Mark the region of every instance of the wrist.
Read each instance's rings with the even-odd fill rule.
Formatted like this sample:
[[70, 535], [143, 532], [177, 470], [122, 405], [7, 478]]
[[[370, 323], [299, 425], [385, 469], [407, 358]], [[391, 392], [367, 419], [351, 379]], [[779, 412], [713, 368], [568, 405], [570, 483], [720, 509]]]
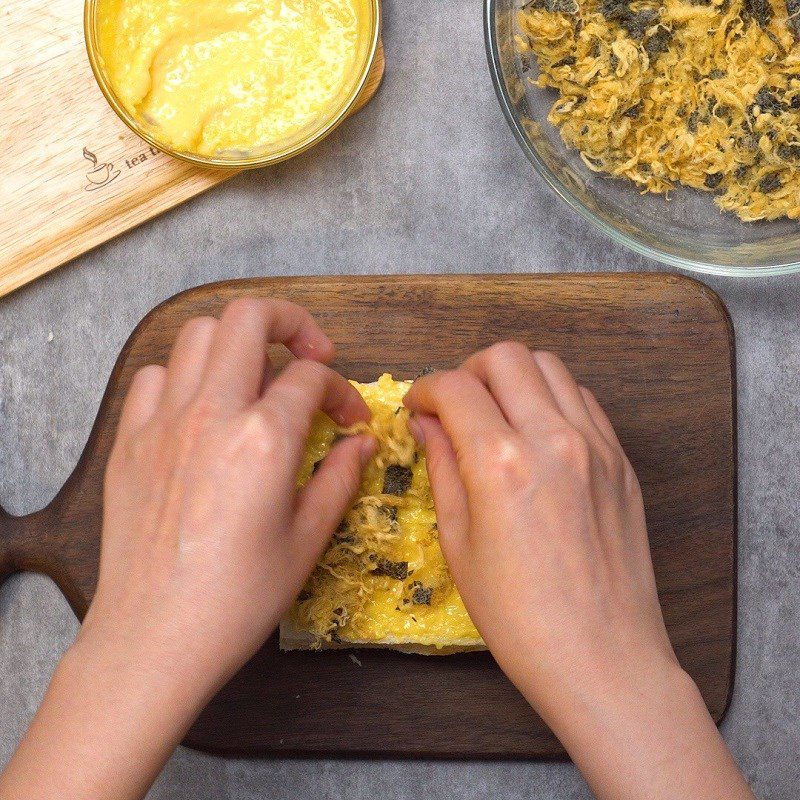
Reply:
[[503, 666], [527, 700], [560, 738], [568, 734], [573, 726], [585, 726], [587, 720], [613, 718], [628, 708], [637, 709], [643, 702], [649, 704], [657, 698], [690, 696], [697, 689], [688, 674], [682, 669], [672, 653], [652, 650], [636, 652], [628, 651], [622, 658], [617, 650], [565, 647], [562, 641], [557, 657], [537, 659], [534, 655]]
[[152, 693], [177, 698], [190, 713], [198, 714], [231, 676], [231, 671], [225, 659], [219, 657], [220, 646], [215, 646], [215, 637], [203, 634], [203, 624], [180, 609], [157, 607], [127, 609], [105, 599], [100, 604], [97, 596], [85, 618], [75, 641], [69, 651], [70, 661], [85, 663], [87, 669], [102, 675], [119, 676]]
[[739, 788], [729, 797], [750, 797], [716, 727], [694, 682], [673, 657], [664, 655], [646, 660], [632, 659], [583, 679], [567, 690], [568, 698], [562, 696], [558, 704], [545, 705], [543, 716], [598, 796], [607, 797], [717, 797], [725, 794], [706, 793], [710, 782]]
[[24, 800], [77, 797], [89, 800], [111, 797], [127, 798], [142, 797], [188, 729], [205, 702], [194, 688], [175, 678], [167, 663], [157, 664], [152, 652], [131, 653], [100, 637], [95, 639], [84, 631], [67, 651], [56, 669], [44, 700], [16, 754], [0, 779], [0, 796], [13, 796]]
[[158, 641], [140, 641], [122, 634], [110, 636], [90, 628], [83, 628], [57, 667], [52, 683], [55, 689], [89, 691], [99, 704], [110, 703], [113, 708], [136, 719], [138, 724], [160, 726], [165, 733], [180, 738], [214, 694], [216, 687], [203, 680], [203, 670], [190, 668], [185, 657], [174, 648], [161, 646]]
[[563, 674], [559, 676], [558, 691], [537, 703], [526, 695], [567, 748], [594, 744], [596, 735], [601, 735], [605, 741], [624, 740], [635, 730], [639, 731], [664, 715], [672, 713], [679, 707], [707, 712], [695, 684], [673, 656], [664, 654], [646, 654], [623, 660], [614, 658], [605, 664], [599, 659], [577, 666], [565, 681]]

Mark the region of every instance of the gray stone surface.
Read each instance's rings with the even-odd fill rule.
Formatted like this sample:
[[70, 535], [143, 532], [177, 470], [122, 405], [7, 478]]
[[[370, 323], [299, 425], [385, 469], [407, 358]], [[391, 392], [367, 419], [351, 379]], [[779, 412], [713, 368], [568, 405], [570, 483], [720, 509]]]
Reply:
[[[498, 110], [485, 64], [478, 3], [463, 0], [445, 5], [387, 0], [385, 32], [388, 66], [384, 86], [371, 105], [310, 154], [276, 169], [243, 175], [0, 302], [0, 497], [7, 510], [24, 514], [46, 504], [70, 472], [82, 448], [115, 357], [136, 322], [153, 305], [187, 286], [227, 277], [307, 273], [369, 273], [658, 269], [658, 265], [628, 253], [589, 228], [534, 177]], [[753, 281], [718, 279], [708, 281], [726, 302], [735, 323], [738, 347], [740, 464], [739, 647], [735, 698], [722, 730], [760, 797], [795, 800], [800, 782], [800, 529], [800, 386], [798, 380], [800, 278]], [[155, 800], [305, 798], [585, 798], [590, 795], [573, 767], [563, 764], [238, 761], [213, 758], [180, 749], [150, 795]], [[44, 577], [15, 575], [0, 591], [0, 765], [7, 761], [41, 698], [56, 661], [76, 632], [76, 622], [55, 587]]]

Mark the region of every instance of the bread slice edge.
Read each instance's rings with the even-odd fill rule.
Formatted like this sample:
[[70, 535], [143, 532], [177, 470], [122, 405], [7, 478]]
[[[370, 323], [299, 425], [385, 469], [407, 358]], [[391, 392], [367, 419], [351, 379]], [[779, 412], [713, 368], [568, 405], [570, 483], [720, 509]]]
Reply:
[[485, 651], [488, 649], [481, 639], [457, 639], [440, 648], [435, 645], [403, 641], [395, 637], [389, 637], [383, 640], [372, 642], [352, 640], [343, 640], [336, 642], [319, 642], [314, 635], [297, 627], [291, 620], [283, 619], [279, 625], [279, 647], [281, 651], [312, 650], [373, 649], [389, 649], [409, 654], [430, 655], [448, 655], [465, 652]]

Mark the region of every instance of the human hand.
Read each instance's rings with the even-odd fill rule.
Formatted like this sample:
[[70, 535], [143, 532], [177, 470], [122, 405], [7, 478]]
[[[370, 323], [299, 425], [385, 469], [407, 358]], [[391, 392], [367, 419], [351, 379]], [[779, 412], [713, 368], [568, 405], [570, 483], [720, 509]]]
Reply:
[[[750, 797], [691, 680], [679, 667], [667, 635], [657, 595], [639, 483], [608, 419], [590, 392], [578, 386], [557, 356], [505, 342], [473, 355], [456, 370], [431, 374], [416, 381], [406, 397], [416, 437], [424, 442], [443, 552], [468, 611], [502, 669], [556, 733], [601, 797], [712, 797], [713, 781], [684, 769], [691, 736], [702, 731], [706, 757], [717, 760], [733, 778], [724, 784], [726, 793], [737, 786], [741, 793], [724, 796]], [[680, 780], [669, 769], [653, 774], [654, 766], [681, 762]], [[671, 794], [683, 779], [685, 791]]]
[[[229, 304], [219, 321], [206, 317], [188, 321], [177, 337], [167, 367], [149, 366], [136, 373], [125, 401], [106, 473], [101, 554], [97, 589], [78, 636], [58, 667], [43, 703], [13, 759], [0, 778], [0, 797], [18, 800], [131, 800], [142, 797], [179, 741], [212, 695], [265, 641], [302, 586], [358, 488], [362, 468], [377, 445], [368, 435], [340, 441], [300, 492], [295, 487], [313, 415], [321, 409], [344, 427], [369, 419], [368, 407], [347, 381], [325, 365], [334, 355], [333, 345], [304, 309], [281, 301], [241, 300]], [[296, 358], [276, 376], [267, 352], [272, 342], [285, 344]]]
[[413, 425], [424, 437], [443, 550], [470, 614], [504, 670], [545, 714], [552, 699], [551, 676], [576, 682], [601, 679], [654, 663], [675, 664], [658, 603], [639, 484], [607, 418], [588, 390], [579, 388], [557, 357], [547, 353], [532, 353], [525, 346], [506, 342], [472, 356], [458, 370], [431, 374], [414, 383], [405, 403], [415, 413]]
[[[333, 345], [305, 310], [283, 301], [238, 300], [229, 305], [219, 321], [206, 317], [188, 321], [178, 336], [166, 367], [148, 366], [136, 373], [126, 399], [106, 473], [102, 546], [98, 587], [77, 642], [80, 648], [100, 650], [123, 663], [144, 659], [170, 664], [174, 675], [197, 684], [197, 698], [207, 698], [258, 649], [296, 596], [357, 490], [362, 467], [375, 448], [371, 437], [354, 437], [338, 442], [309, 484], [297, 494], [295, 485], [313, 415], [321, 409], [344, 427], [369, 418], [369, 411], [357, 391], [345, 379], [323, 364], [333, 358]], [[283, 342], [297, 358], [275, 376], [267, 351], [272, 342]]]

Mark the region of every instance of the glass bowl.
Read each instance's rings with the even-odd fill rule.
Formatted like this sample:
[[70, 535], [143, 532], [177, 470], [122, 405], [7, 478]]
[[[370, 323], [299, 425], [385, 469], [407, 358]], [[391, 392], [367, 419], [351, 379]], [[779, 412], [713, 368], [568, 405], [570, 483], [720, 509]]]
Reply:
[[632, 182], [594, 173], [583, 163], [575, 149], [568, 149], [556, 128], [547, 121], [548, 112], [557, 95], [555, 91], [539, 89], [529, 80], [535, 76], [535, 60], [527, 72], [515, 46], [514, 37], [518, 31], [516, 19], [522, 0], [485, 0], [485, 39], [491, 74], [503, 112], [517, 140], [536, 171], [575, 211], [614, 240], [640, 254], [673, 266], [704, 273], [737, 276], [776, 275], [800, 271], [800, 222], [786, 219], [768, 222], [744, 223], [732, 214], [719, 211], [710, 194], [679, 187], [667, 197], [653, 194], [642, 195]]
[[200, 166], [236, 170], [263, 167], [286, 160], [312, 147], [334, 130], [355, 108], [369, 76], [377, 55], [380, 36], [381, 20], [380, 0], [359, 0], [364, 12], [363, 24], [358, 37], [357, 65], [341, 93], [318, 120], [290, 137], [257, 149], [232, 151], [209, 156], [172, 148], [160, 140], [157, 128], [129, 112], [117, 97], [106, 74], [99, 34], [100, 0], [84, 0], [84, 32], [88, 58], [95, 78], [102, 92], [112, 109], [131, 130], [151, 145], [170, 155]]

